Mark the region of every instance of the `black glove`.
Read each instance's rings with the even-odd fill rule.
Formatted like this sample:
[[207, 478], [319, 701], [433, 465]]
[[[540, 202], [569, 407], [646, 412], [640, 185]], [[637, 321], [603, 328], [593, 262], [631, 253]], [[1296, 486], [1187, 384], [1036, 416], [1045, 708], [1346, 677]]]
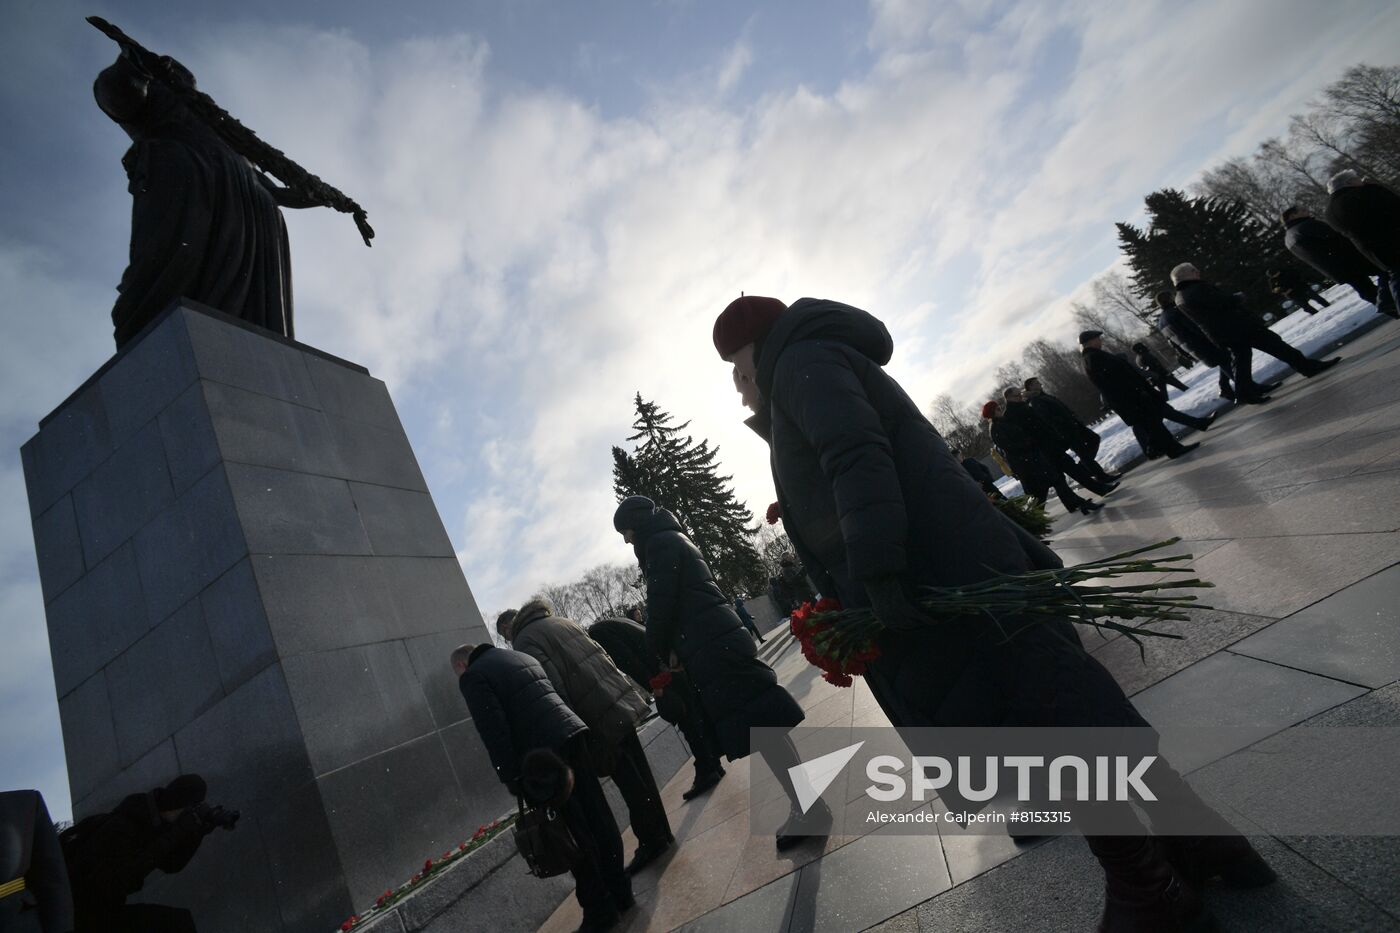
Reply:
[[908, 631], [928, 625], [930, 620], [918, 610], [904, 581], [897, 576], [891, 575], [866, 579], [864, 585], [875, 615], [886, 628], [896, 631]]

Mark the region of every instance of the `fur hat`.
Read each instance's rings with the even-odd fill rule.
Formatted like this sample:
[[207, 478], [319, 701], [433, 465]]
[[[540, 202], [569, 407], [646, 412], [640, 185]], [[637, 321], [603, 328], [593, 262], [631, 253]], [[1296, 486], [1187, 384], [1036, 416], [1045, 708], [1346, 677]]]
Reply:
[[765, 338], [779, 317], [787, 310], [787, 306], [778, 299], [758, 296], [743, 296], [730, 303], [716, 319], [713, 330], [713, 342], [721, 358], [726, 359], [745, 346]]
[[1186, 281], [1198, 281], [1202, 278], [1199, 270], [1192, 264], [1188, 262], [1183, 262], [1174, 267], [1171, 271], [1170, 275], [1173, 286], [1177, 286]]
[[657, 510], [654, 501], [644, 496], [630, 496], [622, 501], [616, 509], [613, 520], [615, 530], [619, 532], [629, 529], [635, 529], [641, 522], [652, 515]]
[[1338, 172], [1329, 179], [1327, 187], [1328, 193], [1332, 194], [1343, 188], [1360, 186], [1364, 183], [1362, 177], [1352, 169], [1345, 169]]

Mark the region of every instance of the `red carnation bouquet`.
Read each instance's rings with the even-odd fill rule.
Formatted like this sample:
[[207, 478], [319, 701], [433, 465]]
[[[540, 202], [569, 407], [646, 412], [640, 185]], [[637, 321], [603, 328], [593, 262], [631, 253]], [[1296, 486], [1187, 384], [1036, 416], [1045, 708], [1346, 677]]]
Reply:
[[672, 671], [664, 670], [659, 673], [650, 679], [649, 686], [654, 695], [660, 695], [664, 690], [672, 682]]
[[[1190, 619], [1185, 610], [1197, 602], [1194, 595], [1171, 594], [1166, 591], [1214, 586], [1195, 578], [1170, 578], [1154, 583], [1111, 585], [1107, 581], [1130, 575], [1166, 575], [1191, 573], [1182, 563], [1191, 560], [1191, 554], [1149, 558], [1142, 556], [1180, 542], [1175, 538], [1067, 568], [1042, 570], [1013, 575], [999, 573], [980, 583], [954, 588], [924, 587], [916, 591], [915, 603], [931, 625], [954, 618], [979, 617], [996, 626], [1002, 617], [1044, 623], [1069, 621], [1126, 636], [1144, 651], [1143, 636], [1179, 639], [1183, 636], [1146, 627], [1154, 621]], [[834, 599], [821, 599], [815, 604], [805, 603], [790, 615], [790, 628], [808, 662], [822, 670], [825, 681], [847, 688], [881, 655], [878, 639], [886, 628], [871, 609], [845, 609]]]

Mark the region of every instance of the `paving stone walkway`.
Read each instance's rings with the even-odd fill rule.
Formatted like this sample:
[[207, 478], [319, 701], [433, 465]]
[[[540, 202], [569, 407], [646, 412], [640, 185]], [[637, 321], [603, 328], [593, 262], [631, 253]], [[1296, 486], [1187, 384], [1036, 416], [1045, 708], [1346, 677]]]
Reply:
[[[1187, 459], [1139, 464], [1094, 517], [1057, 515], [1053, 545], [1068, 564], [1179, 535], [1200, 576], [1217, 585], [1190, 623], [1168, 624], [1187, 639], [1149, 641], [1145, 662], [1129, 640], [1085, 632], [1086, 645], [1112, 671], [1150, 721], [1250, 727], [1259, 740], [1304, 723], [1400, 726], [1400, 325], [1388, 323], [1343, 348], [1344, 363], [1313, 381], [1291, 376], [1269, 406], [1227, 410]], [[1002, 835], [869, 835], [836, 837], [778, 856], [770, 838], [749, 835], [747, 762], [737, 762], [713, 794], [686, 804], [679, 799], [691, 776], [687, 767], [663, 791], [680, 847], [637, 879], [638, 907], [621, 927], [629, 933], [682, 929], [690, 931], [1060, 931], [1092, 931], [1101, 903], [1101, 874], [1080, 839], [1065, 837], [1021, 847]], [[1318, 931], [1400, 930], [1400, 838], [1260, 837], [1255, 843], [1281, 874], [1280, 884], [1255, 892], [1208, 891], [1208, 900], [1225, 930]], [[862, 681], [849, 690], [827, 686], [787, 641], [771, 645], [772, 664], [807, 711], [807, 726], [887, 724]], [[543, 928], [549, 932], [573, 930], [581, 919], [570, 897]]]

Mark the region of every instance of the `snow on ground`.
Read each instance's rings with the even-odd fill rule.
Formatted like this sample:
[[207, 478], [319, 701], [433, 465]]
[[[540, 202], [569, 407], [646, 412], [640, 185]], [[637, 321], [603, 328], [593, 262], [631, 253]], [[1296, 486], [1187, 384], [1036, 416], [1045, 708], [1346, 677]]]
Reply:
[[[1379, 316], [1374, 306], [1360, 298], [1350, 287], [1338, 285], [1323, 294], [1332, 303], [1314, 316], [1297, 310], [1271, 326], [1286, 341], [1310, 357], [1350, 337], [1355, 331], [1372, 324]], [[1174, 375], [1189, 387], [1186, 391], [1170, 388], [1169, 404], [1180, 411], [1198, 416], [1226, 407], [1229, 403], [1218, 395], [1218, 376], [1215, 368], [1198, 364], [1184, 373], [1178, 370]], [[1142, 451], [1130, 428], [1115, 414], [1091, 426], [1103, 438], [1097, 459], [1108, 471], [1118, 470], [1142, 456]], [[1253, 358], [1252, 377], [1260, 383], [1280, 380], [1293, 371], [1284, 363], [1256, 349]], [[1003, 477], [996, 484], [1003, 494], [1012, 496], [1021, 494], [1021, 484], [1013, 478]], [[1185, 433], [1190, 428], [1166, 422], [1175, 434]]]

